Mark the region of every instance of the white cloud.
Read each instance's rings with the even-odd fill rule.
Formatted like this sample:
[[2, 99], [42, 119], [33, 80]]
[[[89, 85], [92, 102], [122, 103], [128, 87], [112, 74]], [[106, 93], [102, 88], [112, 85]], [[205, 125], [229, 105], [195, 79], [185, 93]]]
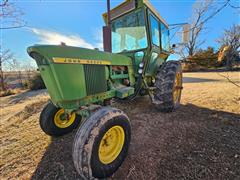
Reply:
[[[84, 39], [77, 35], [67, 35], [57, 32], [41, 29], [33, 28], [29, 29], [35, 34], [37, 35], [40, 41], [40, 43], [46, 44], [50, 44], [57, 45], [61, 44], [61, 42], [63, 42], [67, 45], [72, 46], [78, 46], [80, 47], [94, 49], [95, 46], [85, 41]], [[99, 46], [98, 42], [97, 45]]]
[[98, 28], [94, 30], [94, 39], [98, 42], [94, 45], [101, 50], [103, 50], [103, 37], [102, 28]]

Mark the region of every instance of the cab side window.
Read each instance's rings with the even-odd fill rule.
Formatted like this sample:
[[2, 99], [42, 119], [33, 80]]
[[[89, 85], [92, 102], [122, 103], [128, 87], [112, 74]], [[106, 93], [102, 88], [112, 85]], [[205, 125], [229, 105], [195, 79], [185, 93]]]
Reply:
[[160, 46], [159, 31], [159, 25], [158, 21], [154, 16], [150, 15], [151, 32], [152, 42], [153, 44], [159, 47]]
[[161, 38], [162, 50], [167, 51], [171, 50], [170, 49], [169, 31], [167, 27], [162, 23], [161, 24]]

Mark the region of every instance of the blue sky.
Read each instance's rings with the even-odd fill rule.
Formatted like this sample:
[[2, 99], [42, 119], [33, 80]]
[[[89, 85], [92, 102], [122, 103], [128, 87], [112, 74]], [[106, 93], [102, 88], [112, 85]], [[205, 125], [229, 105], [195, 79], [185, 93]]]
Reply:
[[[96, 47], [101, 47], [102, 40], [101, 29], [104, 24], [102, 18], [102, 13], [106, 11], [106, 0], [23, 0], [13, 1], [25, 13], [24, 18], [27, 23], [27, 28], [6, 30], [2, 30], [2, 39], [3, 47], [11, 49], [17, 59], [26, 62], [32, 59], [26, 54], [26, 48], [31, 45], [35, 44], [44, 43], [44, 44], [53, 43], [60, 39], [68, 44], [87, 47], [91, 48]], [[169, 24], [176, 23], [187, 22], [191, 16], [194, 0], [150, 0], [154, 7], [159, 11], [161, 15]], [[234, 23], [239, 25], [239, 15], [236, 11], [229, 7], [226, 7], [223, 11], [208, 22], [208, 29], [202, 38], [208, 39], [207, 40], [203, 47], [212, 46], [217, 47], [215, 40], [220, 36], [224, 29], [229, 28]], [[111, 8], [122, 2], [119, 0], [111, 0]], [[240, 2], [235, 0], [233, 4], [237, 4]], [[223, 3], [225, 1], [219, 1], [219, 3]]]

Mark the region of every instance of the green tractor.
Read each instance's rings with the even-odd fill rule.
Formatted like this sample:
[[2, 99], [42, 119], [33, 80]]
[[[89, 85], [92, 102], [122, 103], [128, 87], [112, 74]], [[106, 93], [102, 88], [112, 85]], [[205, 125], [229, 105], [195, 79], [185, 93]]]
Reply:
[[104, 52], [102, 51], [63, 45], [36, 45], [32, 46], [27, 49], [28, 53], [36, 62], [49, 94], [52, 100], [43, 108], [40, 117], [40, 126], [45, 133], [51, 136], [60, 136], [70, 132], [79, 126], [74, 139], [73, 148], [73, 159], [75, 168], [81, 177], [85, 179], [100, 178], [105, 178], [110, 176], [117, 170], [124, 160], [127, 154], [131, 138], [131, 126], [128, 116], [121, 110], [111, 107], [111, 100], [113, 99], [123, 102], [131, 101], [138, 96], [148, 95], [158, 111], [171, 112], [179, 106], [182, 88], [182, 72], [180, 63], [176, 61], [166, 61], [171, 52], [169, 41], [169, 26], [147, 0], [127, 0], [110, 11], [108, 3], [108, 12], [102, 15], [107, 25], [103, 28], [104, 42]]

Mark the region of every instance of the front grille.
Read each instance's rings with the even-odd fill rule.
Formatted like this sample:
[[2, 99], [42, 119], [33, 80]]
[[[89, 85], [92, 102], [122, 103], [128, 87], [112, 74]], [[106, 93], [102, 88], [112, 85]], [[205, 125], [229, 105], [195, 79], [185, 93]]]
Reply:
[[84, 65], [85, 80], [86, 84], [87, 95], [92, 95], [98, 93], [104, 92], [107, 91], [107, 84], [105, 74], [105, 66], [99, 65]]

